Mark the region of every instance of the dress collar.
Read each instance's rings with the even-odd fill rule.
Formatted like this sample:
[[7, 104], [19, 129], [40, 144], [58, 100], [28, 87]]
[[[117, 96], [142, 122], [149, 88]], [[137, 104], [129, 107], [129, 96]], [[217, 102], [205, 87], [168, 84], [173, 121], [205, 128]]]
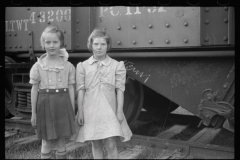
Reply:
[[97, 61], [96, 58], [95, 60], [93, 56], [90, 57], [88, 61], [91, 66], [94, 62], [98, 62], [105, 66], [107, 66], [111, 63], [111, 59], [107, 54], [106, 57], [103, 61]]
[[37, 58], [37, 61], [42, 68], [43, 70], [47, 70], [51, 69], [49, 70], [55, 70], [53, 71], [60, 69], [64, 69], [66, 62], [67, 61], [69, 56], [68, 53], [65, 48], [61, 49], [60, 50], [59, 56], [63, 59], [63, 63], [61, 63], [57, 66], [54, 66], [56, 67], [50, 69], [46, 64], [47, 64], [47, 62], [45, 58], [46, 58], [47, 54], [48, 53], [46, 53], [41, 56], [39, 57], [41, 58]]

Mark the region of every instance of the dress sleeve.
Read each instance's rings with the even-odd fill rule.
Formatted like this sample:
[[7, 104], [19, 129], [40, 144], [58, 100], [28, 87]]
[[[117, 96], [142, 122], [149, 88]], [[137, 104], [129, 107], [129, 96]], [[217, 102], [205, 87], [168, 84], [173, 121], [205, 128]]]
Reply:
[[120, 61], [118, 65], [116, 70], [115, 83], [115, 88], [119, 88], [120, 90], [124, 92], [125, 90], [126, 73], [126, 71], [125, 66], [123, 61]]
[[76, 73], [76, 90], [77, 92], [82, 89], [83, 90], [85, 90], [85, 72], [83, 67], [82, 62], [79, 62], [77, 66]]
[[75, 68], [70, 62], [70, 70], [68, 71], [70, 71], [68, 80], [68, 84], [75, 84], [75, 71], [76, 73]]
[[30, 71], [30, 79], [29, 83], [32, 84], [36, 84], [40, 83], [40, 79], [41, 81], [40, 76], [38, 70], [38, 62], [36, 62], [32, 67]]

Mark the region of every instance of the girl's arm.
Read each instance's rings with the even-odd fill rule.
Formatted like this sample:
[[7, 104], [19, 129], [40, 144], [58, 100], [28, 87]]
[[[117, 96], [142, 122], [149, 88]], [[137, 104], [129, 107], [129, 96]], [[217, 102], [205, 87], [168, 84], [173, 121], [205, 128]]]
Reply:
[[117, 90], [117, 112], [122, 112], [123, 110], [124, 96], [124, 92], [122, 90], [118, 89]]
[[36, 125], [36, 104], [37, 106], [36, 102], [37, 104], [38, 90], [39, 84], [34, 84], [32, 85], [31, 94], [31, 101], [32, 111], [32, 115], [31, 122], [33, 127], [37, 126]]
[[117, 116], [120, 123], [123, 121], [123, 114], [122, 116], [123, 111], [124, 97], [124, 92], [122, 90], [118, 89], [117, 90]]
[[83, 101], [85, 93], [85, 90], [79, 90], [78, 95], [78, 121], [79, 125], [83, 125], [84, 124], [83, 113], [84, 115], [83, 110]]
[[68, 85], [70, 98], [73, 109], [73, 112], [75, 116], [75, 102], [74, 104], [75, 97], [73, 84], [70, 84]]

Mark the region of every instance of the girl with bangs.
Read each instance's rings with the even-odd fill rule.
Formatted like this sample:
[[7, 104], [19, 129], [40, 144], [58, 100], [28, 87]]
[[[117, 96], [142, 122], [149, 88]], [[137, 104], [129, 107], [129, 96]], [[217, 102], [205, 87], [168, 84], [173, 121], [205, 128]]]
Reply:
[[107, 54], [111, 47], [111, 39], [105, 30], [95, 29], [88, 38], [88, 44], [87, 42], [88, 49], [94, 54], [90, 58], [83, 62], [79, 62], [76, 69], [76, 82], [78, 97], [78, 111], [76, 119], [77, 121], [79, 132], [72, 138], [77, 142], [82, 142], [91, 141], [92, 145], [93, 157], [96, 159], [103, 159], [103, 148], [104, 144], [108, 154], [108, 159], [118, 158], [118, 152], [116, 144], [116, 140], [119, 139], [123, 142], [130, 140], [132, 133], [128, 125], [123, 112], [124, 95], [126, 75], [126, 71], [123, 60], [119, 62], [109, 57]]

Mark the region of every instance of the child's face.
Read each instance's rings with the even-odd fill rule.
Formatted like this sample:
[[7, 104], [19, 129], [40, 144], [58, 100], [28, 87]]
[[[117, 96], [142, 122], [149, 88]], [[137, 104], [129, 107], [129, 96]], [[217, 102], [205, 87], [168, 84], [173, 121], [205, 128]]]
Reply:
[[59, 54], [60, 46], [60, 41], [58, 35], [55, 33], [46, 33], [45, 37], [44, 38], [44, 46], [46, 51], [50, 56], [54, 56], [58, 54]]
[[94, 38], [92, 44], [93, 53], [95, 57], [101, 58], [105, 57], [107, 50], [107, 44], [105, 39], [100, 37], [98, 38]]

